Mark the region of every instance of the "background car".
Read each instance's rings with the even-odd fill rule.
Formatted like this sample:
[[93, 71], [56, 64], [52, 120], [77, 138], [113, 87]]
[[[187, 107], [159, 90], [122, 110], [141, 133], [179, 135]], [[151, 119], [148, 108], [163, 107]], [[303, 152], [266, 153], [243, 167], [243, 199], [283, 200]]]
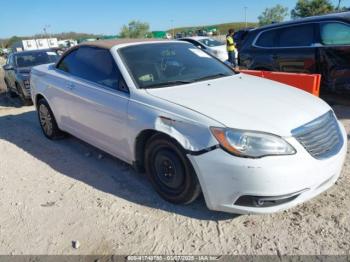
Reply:
[[55, 62], [59, 59], [58, 49], [46, 49], [40, 50], [27, 51], [9, 54], [6, 64], [3, 67], [5, 72], [4, 76], [4, 80], [8, 91], [11, 97], [18, 95], [24, 104], [28, 105], [32, 103], [31, 99], [29, 78], [30, 72], [32, 67], [37, 65], [51, 63]]
[[269, 25], [256, 29], [250, 30], [242, 44], [240, 51], [239, 60], [240, 68], [247, 69], [275, 71], [305, 73], [318, 73], [322, 75], [321, 91], [350, 92], [350, 12], [313, 17], [282, 23]]
[[193, 37], [189, 37], [178, 39], [181, 41], [185, 41], [191, 43], [197, 47], [211, 54], [219, 59], [224, 62], [228, 60], [228, 56], [226, 48], [226, 44], [212, 38], [206, 37], [197, 36]]

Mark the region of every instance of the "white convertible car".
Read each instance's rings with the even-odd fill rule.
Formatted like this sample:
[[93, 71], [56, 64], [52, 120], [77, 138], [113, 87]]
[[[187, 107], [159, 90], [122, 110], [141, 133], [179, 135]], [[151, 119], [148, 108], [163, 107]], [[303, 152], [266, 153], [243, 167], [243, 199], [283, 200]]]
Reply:
[[43, 65], [33, 68], [31, 74], [31, 95], [38, 112], [39, 120], [45, 136], [51, 139], [61, 137], [64, 132], [71, 134], [133, 165], [139, 171], [145, 170], [156, 191], [165, 199], [174, 203], [190, 203], [202, 192], [209, 209], [237, 213], [269, 213], [292, 207], [317, 195], [332, 186], [340, 175], [347, 148], [347, 138], [345, 130], [330, 107], [320, 99], [296, 88], [268, 80], [234, 72], [231, 68], [189, 43], [176, 41], [121, 40], [91, 42], [74, 47], [65, 53], [56, 64]]

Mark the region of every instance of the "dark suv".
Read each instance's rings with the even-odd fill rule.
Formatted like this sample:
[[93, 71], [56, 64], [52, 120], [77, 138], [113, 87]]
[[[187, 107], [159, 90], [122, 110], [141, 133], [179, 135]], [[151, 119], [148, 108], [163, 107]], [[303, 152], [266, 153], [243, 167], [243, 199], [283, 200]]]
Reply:
[[58, 49], [45, 49], [41, 50], [26, 51], [14, 53], [10, 54], [3, 68], [5, 72], [4, 79], [7, 89], [8, 93], [13, 97], [18, 95], [24, 104], [28, 105], [32, 104], [30, 92], [29, 74], [32, 67], [38, 65], [56, 62], [59, 58]]
[[241, 69], [249, 69], [275, 71], [309, 73], [320, 73], [322, 76], [321, 90], [335, 91], [340, 92], [350, 92], [350, 12], [341, 13], [307, 18], [298, 20], [261, 27], [256, 29], [250, 30], [243, 43], [239, 51], [239, 61]]

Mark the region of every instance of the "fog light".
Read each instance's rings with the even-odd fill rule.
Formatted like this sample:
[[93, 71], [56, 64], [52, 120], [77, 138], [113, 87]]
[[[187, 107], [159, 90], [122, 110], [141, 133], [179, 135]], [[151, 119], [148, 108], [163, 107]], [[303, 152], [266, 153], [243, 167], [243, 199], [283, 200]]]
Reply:
[[265, 201], [261, 199], [257, 199], [255, 200], [256, 206], [262, 207], [263, 206], [264, 206]]

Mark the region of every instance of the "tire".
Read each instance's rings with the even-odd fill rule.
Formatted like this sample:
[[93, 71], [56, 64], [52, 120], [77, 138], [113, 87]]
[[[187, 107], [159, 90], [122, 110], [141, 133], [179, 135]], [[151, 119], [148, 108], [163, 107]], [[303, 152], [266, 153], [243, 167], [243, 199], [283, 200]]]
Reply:
[[162, 198], [174, 204], [188, 204], [194, 201], [199, 196], [201, 189], [197, 177], [191, 164], [185, 154], [183, 149], [164, 135], [154, 135], [146, 145], [145, 156], [145, 166], [147, 175], [155, 189]]
[[55, 139], [62, 138], [64, 137], [64, 133], [59, 129], [53, 113], [50, 107], [45, 99], [40, 99], [38, 102], [37, 107], [38, 117], [41, 128], [45, 136], [49, 139]]
[[12, 98], [18, 97], [17, 96], [17, 94], [11, 90], [11, 88], [8, 83], [6, 79], [4, 79], [5, 84], [6, 86], [6, 90], [8, 91], [6, 91], [8, 95]]
[[24, 106], [28, 106], [33, 105], [33, 103], [31, 99], [27, 99], [24, 94], [22, 88], [17, 84], [16, 83], [16, 88], [19, 95], [21, 101]]

